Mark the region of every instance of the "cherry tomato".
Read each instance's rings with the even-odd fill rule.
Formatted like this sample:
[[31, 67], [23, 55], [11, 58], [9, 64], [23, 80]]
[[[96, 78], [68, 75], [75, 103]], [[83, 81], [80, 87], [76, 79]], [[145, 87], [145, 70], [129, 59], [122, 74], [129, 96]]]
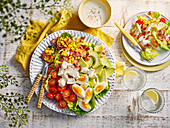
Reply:
[[57, 90], [61, 92], [65, 90], [68, 86], [67, 84], [63, 87], [59, 87], [61, 86], [57, 85]]
[[53, 94], [53, 95], [57, 94], [57, 89], [54, 87], [50, 87], [49, 90], [49, 92]]
[[62, 108], [66, 108], [67, 106], [67, 102], [64, 100], [60, 100], [58, 104], [59, 107]]
[[61, 93], [57, 93], [55, 96], [55, 100], [58, 101], [62, 100], [63, 98]]
[[47, 93], [46, 96], [47, 98], [52, 100], [53, 98], [54, 100], [54, 95], [51, 93]]
[[144, 35], [142, 33], [138, 35], [137, 39], [138, 39], [142, 36]]
[[136, 23], [140, 24], [138, 25], [143, 25], [145, 23], [141, 20], [137, 20]]
[[90, 47], [88, 47], [85, 49], [86, 51], [90, 50]]
[[56, 70], [57, 70], [61, 67], [60, 66], [57, 62], [56, 66]]
[[132, 32], [130, 34], [133, 38], [135, 34]]
[[71, 94], [71, 91], [69, 90], [64, 90], [62, 94], [63, 98], [69, 98]]
[[56, 79], [51, 78], [48, 80], [48, 84], [51, 86], [49, 87], [55, 87], [55, 85], [57, 81]]
[[161, 17], [160, 22], [166, 23], [166, 21], [163, 17], [162, 19]]
[[48, 67], [47, 71], [47, 75], [48, 73], [49, 75], [54, 68], [52, 67]]
[[70, 91], [74, 91], [72, 89], [72, 84], [70, 84], [69, 87]]
[[77, 100], [77, 95], [76, 94], [72, 94], [69, 98], [70, 101], [72, 102], [76, 102]]
[[151, 15], [151, 11], [150, 11], [146, 14]]
[[52, 78], [57, 78], [58, 77], [58, 73], [55, 69], [55, 71], [52, 71], [51, 74]]
[[85, 38], [86, 37], [82, 37], [80, 38], [84, 40]]

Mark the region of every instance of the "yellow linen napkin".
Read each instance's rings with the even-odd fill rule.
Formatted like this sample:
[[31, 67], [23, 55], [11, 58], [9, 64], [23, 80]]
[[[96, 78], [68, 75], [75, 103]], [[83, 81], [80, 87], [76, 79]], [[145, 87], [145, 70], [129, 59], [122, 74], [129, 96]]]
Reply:
[[[114, 38], [110, 36], [101, 30], [99, 29], [95, 29], [86, 27], [80, 20], [76, 12], [75, 12], [69, 20], [67, 17], [67, 16], [66, 12], [61, 10], [60, 12], [56, 14], [56, 15], [60, 14], [60, 18], [57, 23], [49, 22], [50, 23], [39, 21], [41, 20], [33, 20], [33, 24], [29, 24], [27, 29], [26, 32], [26, 36], [27, 36], [26, 40], [21, 40], [21, 46], [18, 46], [17, 52], [15, 55], [15, 60], [20, 63], [27, 74], [28, 76], [29, 72], [29, 65], [31, 57], [32, 54], [37, 45], [43, 40], [45, 36], [50, 34], [59, 30], [76, 30], [83, 31], [90, 34], [95, 36], [102, 40], [104, 42], [109, 46], [111, 46], [114, 40]], [[32, 35], [35, 33], [37, 33], [36, 35]], [[35, 36], [34, 37], [34, 38], [31, 37]], [[64, 21], [65, 23], [62, 22]]]

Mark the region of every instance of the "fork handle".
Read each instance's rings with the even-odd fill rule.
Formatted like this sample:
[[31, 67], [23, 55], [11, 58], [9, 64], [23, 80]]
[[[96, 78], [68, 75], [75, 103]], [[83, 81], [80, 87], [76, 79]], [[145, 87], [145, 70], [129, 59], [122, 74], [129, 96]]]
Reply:
[[45, 83], [47, 76], [44, 75], [42, 79], [41, 88], [40, 87], [39, 97], [37, 105], [37, 108], [41, 108], [43, 98], [44, 94], [44, 89]]
[[124, 35], [136, 46], [138, 45], [138, 44], [130, 34], [126, 31], [116, 22], [115, 23], [115, 24]]
[[29, 93], [25, 101], [27, 104], [29, 103], [38, 85], [42, 77], [42, 76], [43, 75], [39, 74], [38, 75]]

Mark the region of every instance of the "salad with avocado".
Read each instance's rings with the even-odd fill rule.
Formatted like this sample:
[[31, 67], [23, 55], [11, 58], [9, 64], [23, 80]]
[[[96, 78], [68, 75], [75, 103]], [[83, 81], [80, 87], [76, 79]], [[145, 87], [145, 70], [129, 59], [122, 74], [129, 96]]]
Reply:
[[170, 50], [170, 21], [168, 21], [164, 18], [163, 18], [159, 12], [151, 12], [151, 11], [149, 12], [143, 16], [137, 16], [137, 19], [133, 25], [130, 33], [134, 38], [140, 46], [142, 48], [141, 55], [144, 59], [148, 60], [155, 57], [159, 55], [159, 51], [162, 49], [166, 50]]
[[48, 67], [47, 73], [48, 75], [45, 86], [47, 92], [46, 97], [51, 100], [56, 100], [60, 109], [66, 108], [67, 107], [79, 115], [83, 115], [88, 113], [92, 111], [95, 107], [95, 99], [102, 97], [108, 92], [110, 88], [110, 84], [107, 79], [115, 70], [108, 58], [105, 55], [104, 49], [104, 45], [99, 45], [97, 46], [89, 42], [85, 42], [85, 37], [78, 38], [73, 36], [66, 32], [55, 38], [51, 42], [54, 44], [55, 48], [47, 47], [41, 56], [45, 62], [54, 62], [52, 66]]

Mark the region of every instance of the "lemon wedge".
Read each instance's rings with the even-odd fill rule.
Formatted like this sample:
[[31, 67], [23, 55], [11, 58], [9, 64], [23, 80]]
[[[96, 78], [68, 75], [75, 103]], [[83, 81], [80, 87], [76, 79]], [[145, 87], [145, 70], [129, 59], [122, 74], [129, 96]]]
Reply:
[[123, 77], [124, 81], [128, 79], [131, 79], [135, 77], [135, 76], [139, 76], [139, 75], [136, 71], [130, 70], [126, 72], [125, 73]]
[[97, 52], [102, 52], [104, 49], [104, 45], [97, 45], [99, 46], [95, 46], [94, 50]]
[[155, 102], [155, 104], [157, 104], [159, 99], [159, 97], [156, 91], [152, 90], [147, 90], [143, 93], [145, 94]]

